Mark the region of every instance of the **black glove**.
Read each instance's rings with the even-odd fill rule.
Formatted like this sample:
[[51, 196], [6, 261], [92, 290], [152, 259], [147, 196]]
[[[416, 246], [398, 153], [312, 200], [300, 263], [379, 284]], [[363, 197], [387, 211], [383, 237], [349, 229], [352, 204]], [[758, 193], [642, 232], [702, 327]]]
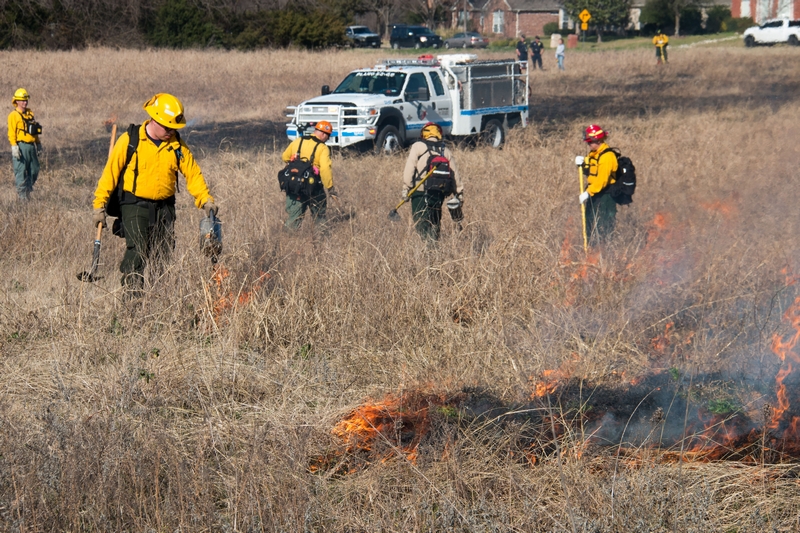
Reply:
[[38, 142], [35, 144], [36, 152], [37, 156], [41, 156], [43, 151], [42, 146], [40, 142]]

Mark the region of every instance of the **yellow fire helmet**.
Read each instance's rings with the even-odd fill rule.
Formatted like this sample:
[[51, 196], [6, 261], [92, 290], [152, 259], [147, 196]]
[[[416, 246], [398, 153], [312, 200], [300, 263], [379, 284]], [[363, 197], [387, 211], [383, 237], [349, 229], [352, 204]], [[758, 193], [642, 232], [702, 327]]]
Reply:
[[166, 93], [159, 93], [143, 104], [143, 108], [154, 121], [166, 128], [173, 129], [180, 129], [186, 126], [186, 122], [184, 115], [184, 108], [181, 102], [173, 95]]
[[442, 138], [442, 131], [441, 127], [437, 124], [432, 122], [429, 122], [424, 125], [421, 132], [422, 139], [426, 139], [434, 137], [439, 140], [443, 139]]
[[12, 99], [12, 105], [17, 101], [28, 101], [30, 96], [26, 89], [20, 88], [16, 90]]

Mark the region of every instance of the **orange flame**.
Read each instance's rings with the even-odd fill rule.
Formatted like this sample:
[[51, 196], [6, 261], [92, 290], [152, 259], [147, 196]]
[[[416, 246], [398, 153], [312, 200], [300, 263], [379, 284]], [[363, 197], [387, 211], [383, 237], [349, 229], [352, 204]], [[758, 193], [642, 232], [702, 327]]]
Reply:
[[780, 369], [776, 377], [777, 395], [778, 406], [773, 408], [773, 414], [771, 422], [768, 426], [772, 429], [777, 429], [781, 419], [790, 406], [786, 390], [786, 386], [783, 382], [786, 377], [792, 372], [792, 367], [791, 363], [787, 363], [786, 367]]
[[216, 289], [219, 295], [213, 303], [213, 315], [216, 321], [225, 311], [237, 305], [243, 305], [249, 302], [252, 297], [261, 287], [264, 281], [271, 277], [269, 273], [261, 272], [259, 276], [253, 283], [249, 291], [241, 290], [235, 293], [231, 290], [226, 290], [225, 286], [225, 281], [230, 275], [230, 271], [221, 264], [216, 264], [211, 280], [215, 283]]
[[355, 409], [332, 429], [332, 433], [344, 442], [348, 453], [362, 452], [375, 453], [382, 443], [389, 452], [379, 460], [383, 462], [399, 453], [404, 455], [406, 459], [413, 463], [417, 460], [419, 443], [430, 430], [430, 407], [442, 407], [446, 403], [442, 398], [434, 395], [406, 394], [399, 397], [388, 395], [380, 402], [368, 403]]
[[572, 359], [563, 362], [558, 369], [552, 370], [553, 369], [544, 370], [538, 378], [531, 376], [528, 381], [533, 382], [533, 390], [530, 396], [531, 399], [541, 398], [554, 393], [563, 382], [572, 376], [574, 367], [578, 361], [578, 357], [576, 353], [572, 353]]
[[700, 202], [699, 205], [705, 210], [721, 214], [726, 219], [731, 219], [736, 214], [738, 210], [737, 206], [733, 204], [733, 199], [727, 201], [717, 200], [710, 202]]
[[668, 322], [665, 326], [664, 334], [660, 334], [655, 337], [651, 339], [651, 347], [659, 353], [663, 354], [668, 346], [670, 345], [670, 333], [674, 326], [674, 322]]

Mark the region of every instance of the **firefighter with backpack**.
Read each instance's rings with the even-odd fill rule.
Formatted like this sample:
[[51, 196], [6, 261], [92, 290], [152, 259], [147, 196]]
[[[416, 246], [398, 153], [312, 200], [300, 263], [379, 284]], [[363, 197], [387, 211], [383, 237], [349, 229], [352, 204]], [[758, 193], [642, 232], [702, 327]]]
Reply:
[[37, 180], [40, 166], [38, 157], [42, 150], [39, 138], [43, 128], [34, 120], [33, 112], [28, 108], [29, 95], [25, 88], [20, 88], [15, 91], [11, 102], [15, 109], [8, 115], [8, 137], [11, 145], [12, 155], [12, 163], [15, 176], [15, 183], [19, 199], [28, 200], [34, 185]]
[[[404, 171], [402, 197], [404, 201], [410, 199], [413, 217], [417, 233], [427, 242], [436, 242], [439, 237], [443, 202], [446, 197], [454, 194], [458, 204], [455, 208], [459, 210], [463, 203], [463, 186], [452, 160], [452, 153], [442, 140], [443, 134], [441, 127], [437, 123], [429, 122], [423, 127], [421, 134], [422, 140], [415, 142], [410, 148]], [[409, 192], [424, 179], [424, 183], [409, 197]]]
[[310, 136], [300, 136], [290, 143], [282, 155], [282, 159], [288, 165], [278, 173], [279, 188], [286, 193], [285, 209], [288, 215], [285, 225], [286, 229], [295, 230], [301, 226], [305, 211], [309, 209], [316, 224], [324, 225], [326, 221], [327, 201], [326, 192], [333, 199], [338, 199], [332, 177], [331, 151], [326, 143], [333, 131], [332, 125], [323, 119], [315, 124], [313, 132]]
[[617, 209], [617, 202], [611, 193], [612, 186], [616, 181], [616, 174], [619, 167], [617, 153], [608, 146], [606, 142], [608, 135], [599, 125], [593, 124], [586, 128], [583, 139], [588, 145], [591, 151], [586, 157], [577, 156], [575, 161], [576, 165], [580, 166], [587, 183], [586, 187], [580, 195], [579, 200], [585, 207], [585, 234], [591, 244], [606, 241], [615, 228]]
[[151, 119], [140, 125], [133, 125], [117, 140], [96, 188], [92, 221], [94, 226], [106, 225], [106, 215], [117, 216], [121, 224], [115, 224], [116, 234], [122, 233], [126, 241], [126, 250], [120, 266], [123, 276], [121, 281], [127, 297], [140, 297], [144, 284], [144, 272], [147, 262], [153, 262], [159, 267], [167, 260], [175, 246], [174, 224], [175, 220], [175, 194], [178, 188], [177, 177], [178, 171], [185, 176], [187, 190], [194, 198], [195, 206], [204, 210], [208, 216], [218, 212], [201, 171], [186, 143], [180, 138], [178, 131], [186, 126], [183, 105], [175, 96], [160, 92], [142, 105]]

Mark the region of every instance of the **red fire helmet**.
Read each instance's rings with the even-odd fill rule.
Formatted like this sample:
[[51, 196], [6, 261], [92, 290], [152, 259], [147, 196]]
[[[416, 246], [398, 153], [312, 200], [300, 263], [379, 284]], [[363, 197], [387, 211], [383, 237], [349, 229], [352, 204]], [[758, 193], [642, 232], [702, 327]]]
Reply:
[[584, 142], [590, 142], [601, 141], [607, 137], [607, 133], [597, 124], [591, 124], [586, 128], [584, 136]]

